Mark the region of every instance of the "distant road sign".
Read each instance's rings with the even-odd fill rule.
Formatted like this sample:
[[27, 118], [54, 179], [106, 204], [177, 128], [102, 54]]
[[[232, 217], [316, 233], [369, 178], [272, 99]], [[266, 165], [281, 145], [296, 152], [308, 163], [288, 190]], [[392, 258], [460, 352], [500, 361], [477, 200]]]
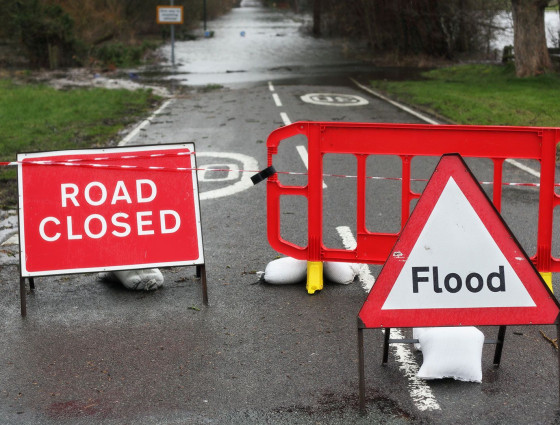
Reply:
[[366, 328], [479, 325], [554, 324], [559, 313], [559, 305], [528, 257], [518, 243], [459, 155], [443, 156], [385, 264], [359, 315]]
[[307, 103], [318, 105], [333, 106], [341, 107], [348, 106], [356, 106], [367, 105], [368, 101], [362, 97], [356, 95], [344, 94], [320, 93], [312, 93], [301, 96], [301, 100]]
[[182, 24], [184, 19], [183, 16], [183, 6], [157, 6], [157, 24]]

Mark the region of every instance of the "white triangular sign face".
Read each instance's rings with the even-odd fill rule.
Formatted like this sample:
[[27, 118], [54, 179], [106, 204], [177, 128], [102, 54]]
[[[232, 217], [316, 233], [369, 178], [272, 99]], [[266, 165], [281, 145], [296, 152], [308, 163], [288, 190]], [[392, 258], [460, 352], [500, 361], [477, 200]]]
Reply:
[[361, 325], [368, 328], [391, 327], [549, 324], [559, 321], [560, 305], [543, 280], [460, 156], [456, 154], [449, 154], [442, 157], [409, 219], [404, 227], [359, 314]]
[[[453, 178], [450, 177], [423, 229], [419, 236], [382, 308], [383, 309], [481, 308], [488, 307], [533, 307], [535, 303], [522, 282]], [[520, 254], [519, 258], [514, 260], [525, 261], [524, 257]]]

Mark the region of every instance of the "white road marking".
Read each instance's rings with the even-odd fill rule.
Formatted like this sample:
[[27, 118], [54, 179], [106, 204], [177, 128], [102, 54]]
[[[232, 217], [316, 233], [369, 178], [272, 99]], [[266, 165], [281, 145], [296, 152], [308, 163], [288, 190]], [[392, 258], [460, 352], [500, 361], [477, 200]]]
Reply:
[[[369, 293], [375, 282], [375, 279], [371, 273], [369, 268], [367, 264], [361, 264], [360, 269], [358, 274], [361, 285], [365, 292]], [[343, 244], [346, 249], [351, 250], [355, 249], [357, 245], [356, 241], [351, 229], [347, 226], [340, 226], [336, 228], [342, 240]]]
[[19, 244], [19, 237], [17, 233], [13, 235], [1, 244], [0, 246], [17, 245]]
[[269, 81], [268, 84], [269, 89], [272, 93], [275, 90], [273, 85], [272, 82]]
[[[440, 123], [432, 119], [397, 102], [390, 99], [378, 92], [358, 82], [354, 79], [350, 78], [357, 86], [369, 93], [385, 101], [410, 114], [430, 124], [439, 125]], [[536, 177], [540, 178], [540, 173], [537, 171], [515, 160], [511, 159], [507, 159], [506, 162]]]
[[369, 103], [367, 100], [360, 96], [348, 94], [317, 93], [316, 93], [310, 93], [299, 97], [303, 102], [312, 104], [316, 105], [331, 106], [339, 107], [356, 106], [361, 106], [366, 105]]
[[537, 171], [513, 159], [507, 159], [504, 161], [538, 178], [540, 178], [540, 172]]
[[[297, 145], [296, 148], [299, 155], [307, 170], [308, 168], [309, 170], [308, 161], [308, 153], [306, 148], [302, 145]], [[323, 180], [323, 189], [327, 188], [327, 185], [326, 185]]]
[[404, 111], [430, 124], [439, 125], [439, 122], [436, 121], [416, 111], [415, 111], [408, 107], [390, 99], [378, 92], [356, 81], [355, 79], [351, 78], [352, 81], [359, 87], [369, 93], [383, 100]]
[[118, 146], [123, 146], [128, 145], [133, 138], [145, 127], [150, 124], [153, 119], [172, 103], [175, 99], [169, 99], [162, 104], [151, 116], [142, 122], [136, 127], [125, 137], [118, 143]]
[[[393, 348], [395, 357], [400, 369], [408, 380], [409, 395], [418, 409], [422, 411], [433, 410], [442, 410], [439, 405], [429, 386], [422, 380], [417, 378], [419, 367], [410, 348], [405, 344], [392, 344], [391, 347]], [[341, 238], [346, 249], [354, 249], [357, 245], [355, 238], [350, 228], [346, 226], [340, 226], [336, 228]], [[376, 279], [372, 276], [367, 264], [362, 264], [359, 274], [359, 278], [366, 293], [370, 291]], [[403, 339], [404, 335], [400, 329], [391, 328], [390, 335], [390, 339]]]
[[280, 99], [278, 94], [277, 93], [273, 93], [272, 96], [276, 106], [278, 107], [282, 107], [282, 103]]
[[[240, 192], [254, 186], [251, 177], [251, 173], [242, 171], [240, 180], [233, 184], [222, 188], [199, 193], [199, 199], [202, 200], [214, 199], [232, 195]], [[216, 152], [196, 152], [196, 157], [198, 158], [205, 157], [225, 159], [229, 160], [233, 159], [242, 163], [242, 170], [259, 170], [258, 162], [256, 159], [250, 156], [242, 154], [229, 152], [230, 153]]]
[[285, 126], [292, 124], [292, 123], [288, 116], [285, 112], [280, 112], [280, 116]]

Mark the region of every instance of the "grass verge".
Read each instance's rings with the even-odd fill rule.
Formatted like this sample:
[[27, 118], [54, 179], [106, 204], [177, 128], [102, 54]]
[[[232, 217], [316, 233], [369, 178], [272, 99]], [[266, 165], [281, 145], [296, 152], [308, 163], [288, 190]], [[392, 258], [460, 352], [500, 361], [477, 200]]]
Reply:
[[422, 74], [422, 79], [411, 81], [371, 81], [372, 86], [392, 95], [404, 103], [417, 105], [456, 124], [535, 126], [553, 127], [560, 126], [560, 75], [551, 73], [529, 78], [516, 78], [513, 65], [461, 65], [429, 71]]
[[[0, 162], [15, 161], [17, 152], [48, 151], [92, 147], [101, 147], [113, 145], [119, 132], [151, 111], [162, 100], [147, 90], [113, 90], [98, 88], [58, 91], [45, 85], [31, 84], [22, 85], [10, 80], [0, 80]], [[14, 208], [17, 204], [17, 171], [15, 167], [0, 167], [0, 208]]]

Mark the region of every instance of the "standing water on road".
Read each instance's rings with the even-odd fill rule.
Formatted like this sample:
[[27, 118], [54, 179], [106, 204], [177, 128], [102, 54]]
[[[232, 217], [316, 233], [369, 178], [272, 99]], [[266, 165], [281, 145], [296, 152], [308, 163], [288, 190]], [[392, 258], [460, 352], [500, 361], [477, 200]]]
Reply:
[[[262, 7], [258, 1], [242, 1], [240, 6], [222, 18], [209, 22], [208, 30], [213, 32], [213, 36], [192, 41], [181, 41], [175, 43], [176, 66], [173, 70], [173, 75], [169, 77], [183, 85], [196, 86], [215, 84], [225, 85], [241, 83], [245, 84], [279, 79], [324, 76], [345, 73], [366, 66], [362, 63], [352, 62], [344, 53], [344, 45], [331, 40], [320, 39], [312, 37], [309, 30], [311, 23], [307, 15], [297, 15], [289, 11]], [[169, 59], [171, 49], [169, 45], [161, 51]]]
[[[243, 0], [240, 6], [224, 16], [208, 23], [208, 33], [213, 36], [187, 41], [176, 41], [175, 46], [175, 67], [167, 66], [163, 72], [174, 85], [193, 86], [219, 85], [226, 86], [252, 85], [268, 81], [288, 80], [301, 83], [314, 83], [318, 81], [339, 83], [341, 78], [351, 76], [361, 79], [395, 79], [417, 77], [419, 72], [418, 68], [394, 67], [376, 67], [372, 64], [352, 58], [352, 54], [366, 47], [355, 41], [317, 38], [311, 35], [312, 20], [310, 16], [289, 11], [263, 7], [259, 1]], [[494, 22], [497, 29], [489, 46], [499, 56], [504, 46], [513, 43], [513, 33], [511, 16], [504, 12], [496, 15]], [[557, 47], [559, 26], [558, 12], [545, 13], [548, 47]], [[167, 45], [160, 51], [170, 62], [171, 46]]]

